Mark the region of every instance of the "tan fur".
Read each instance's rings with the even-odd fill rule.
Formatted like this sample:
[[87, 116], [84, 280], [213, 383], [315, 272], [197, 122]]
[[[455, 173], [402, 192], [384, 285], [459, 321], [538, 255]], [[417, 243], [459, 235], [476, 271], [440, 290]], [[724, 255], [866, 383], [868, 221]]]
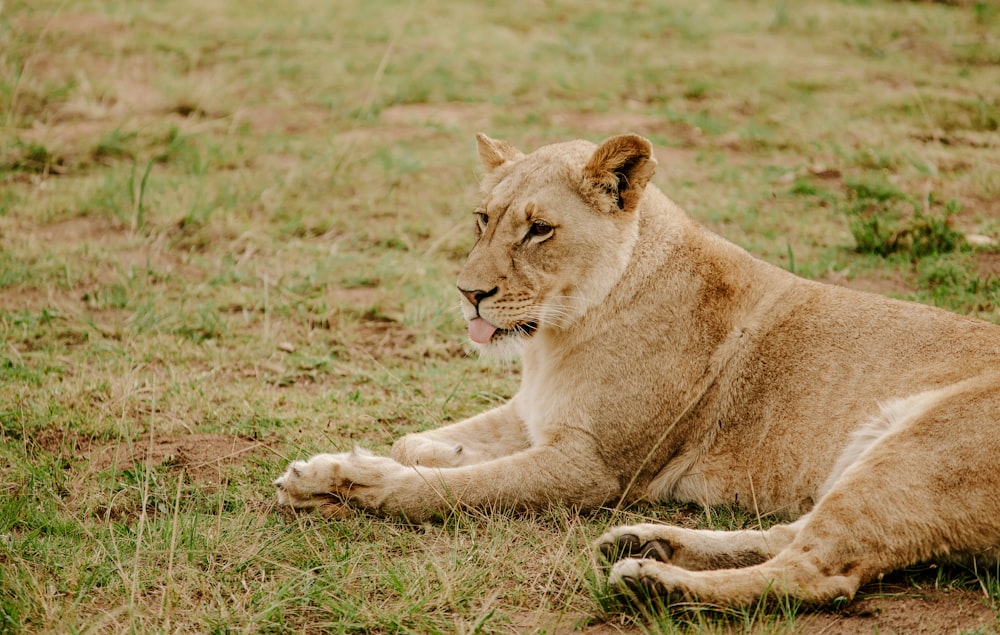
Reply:
[[612, 585], [646, 587], [674, 599], [736, 605], [752, 603], [767, 595], [791, 595], [814, 603], [854, 594], [862, 583], [890, 570], [931, 558], [997, 558], [1000, 543], [1000, 327], [937, 309], [807, 281], [755, 258], [695, 223], [648, 181], [655, 167], [649, 142], [635, 135], [616, 136], [597, 146], [582, 140], [547, 146], [525, 156], [508, 144], [479, 135], [479, 153], [486, 168], [484, 200], [477, 213], [477, 242], [458, 278], [467, 320], [482, 318], [500, 330], [481, 349], [484, 355], [523, 354], [522, 388], [507, 404], [462, 422], [397, 440], [390, 459], [358, 451], [293, 463], [277, 484], [280, 503], [305, 508], [339, 500], [380, 513], [423, 519], [464, 505], [536, 509], [558, 501], [586, 508], [642, 498], [711, 504], [734, 503], [799, 520], [764, 531], [702, 532], [656, 524], [614, 529], [597, 542], [613, 564]]

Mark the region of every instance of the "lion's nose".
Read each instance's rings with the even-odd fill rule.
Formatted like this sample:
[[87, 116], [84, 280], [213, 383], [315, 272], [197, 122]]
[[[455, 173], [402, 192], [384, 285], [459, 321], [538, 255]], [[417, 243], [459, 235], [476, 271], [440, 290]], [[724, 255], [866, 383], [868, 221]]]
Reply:
[[478, 306], [482, 300], [497, 293], [499, 287], [494, 287], [493, 289], [488, 291], [478, 290], [466, 290], [459, 287], [459, 290], [462, 294], [473, 306], [478, 308]]

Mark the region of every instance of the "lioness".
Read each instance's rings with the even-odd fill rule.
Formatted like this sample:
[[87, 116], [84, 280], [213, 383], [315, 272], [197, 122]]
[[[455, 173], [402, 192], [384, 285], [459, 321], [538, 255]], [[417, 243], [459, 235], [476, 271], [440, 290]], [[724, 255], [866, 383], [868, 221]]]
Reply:
[[600, 538], [598, 547], [614, 563], [608, 579], [613, 586], [643, 588], [674, 600], [744, 606], [768, 595], [793, 596], [814, 604], [854, 594], [861, 584], [885, 572], [930, 558], [997, 559], [1000, 548], [1000, 326], [929, 307], [808, 281], [759, 260], [692, 221], [649, 181], [656, 166], [650, 142], [634, 134], [614, 137], [597, 146], [583, 140], [547, 145], [526, 156], [507, 143], [478, 135], [478, 150], [485, 168], [485, 199], [475, 213], [476, 244], [457, 278], [470, 338], [484, 355], [523, 354], [522, 387], [508, 403], [464, 421], [397, 440], [388, 459], [359, 450], [294, 462], [276, 483], [279, 503], [296, 507], [353, 504], [376, 512], [420, 519], [464, 505], [537, 509], [556, 501], [586, 508], [638, 499], [740, 504], [798, 520], [763, 531], [699, 531], [649, 524], [617, 528]]

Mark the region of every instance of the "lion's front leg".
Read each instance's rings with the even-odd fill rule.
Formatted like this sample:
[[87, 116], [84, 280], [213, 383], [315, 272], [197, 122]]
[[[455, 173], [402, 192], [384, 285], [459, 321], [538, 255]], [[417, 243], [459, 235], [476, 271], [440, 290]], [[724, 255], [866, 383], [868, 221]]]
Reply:
[[477, 464], [527, 449], [529, 443], [522, 421], [512, 404], [508, 403], [502, 406], [454, 424], [420, 433], [409, 434], [397, 440], [392, 447], [392, 458], [403, 465], [435, 467], [458, 467]]
[[421, 466], [405, 466], [390, 458], [375, 456], [359, 451], [336, 455], [320, 455], [308, 461], [293, 463], [284, 475], [275, 482], [280, 503], [297, 507], [315, 507], [330, 501], [340, 501], [378, 513], [401, 516], [417, 521], [444, 514], [460, 507], [492, 507], [539, 510], [557, 502], [591, 509], [619, 495], [619, 480], [595, 466], [598, 460], [592, 455], [581, 456], [580, 446], [570, 443], [568, 447], [542, 446], [475, 465], [452, 468], [432, 468]]

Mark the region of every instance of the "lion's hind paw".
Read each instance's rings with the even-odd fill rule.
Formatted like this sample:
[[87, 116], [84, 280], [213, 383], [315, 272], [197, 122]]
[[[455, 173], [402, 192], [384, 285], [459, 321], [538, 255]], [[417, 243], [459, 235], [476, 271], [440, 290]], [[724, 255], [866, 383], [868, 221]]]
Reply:
[[677, 584], [672, 584], [670, 580], [672, 573], [683, 574], [683, 570], [649, 559], [627, 558], [617, 562], [612, 568], [608, 580], [608, 586], [626, 599], [634, 602], [645, 603], [655, 601], [667, 604], [684, 599], [684, 594]]
[[607, 563], [612, 564], [624, 558], [632, 557], [643, 559], [651, 559], [666, 563], [671, 561], [674, 549], [670, 541], [660, 535], [666, 531], [663, 526], [653, 525], [620, 526], [599, 537], [596, 545], [601, 555]]

